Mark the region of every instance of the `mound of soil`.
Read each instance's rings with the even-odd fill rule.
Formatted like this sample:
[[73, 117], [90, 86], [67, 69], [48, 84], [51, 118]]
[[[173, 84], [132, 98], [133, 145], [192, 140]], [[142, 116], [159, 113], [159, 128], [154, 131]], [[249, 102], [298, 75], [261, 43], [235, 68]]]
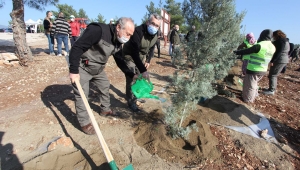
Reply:
[[155, 121], [147, 123], [140, 123], [136, 128], [134, 135], [136, 140], [138, 144], [146, 149], [149, 153], [154, 155], [156, 154], [160, 157], [170, 162], [176, 163], [180, 162], [186, 165], [191, 165], [200, 164], [204, 162], [208, 159], [215, 161], [220, 158], [220, 153], [215, 146], [218, 144], [217, 137], [213, 136], [210, 130], [210, 126], [206, 123], [201, 121], [197, 115], [202, 114], [200, 113], [193, 113], [190, 117], [186, 119], [182, 126], [185, 127], [191, 124], [196, 124], [198, 128], [197, 130], [193, 130], [189, 135], [187, 139], [180, 138], [176, 139], [172, 139], [168, 134], [167, 136], [166, 126], [158, 119]]

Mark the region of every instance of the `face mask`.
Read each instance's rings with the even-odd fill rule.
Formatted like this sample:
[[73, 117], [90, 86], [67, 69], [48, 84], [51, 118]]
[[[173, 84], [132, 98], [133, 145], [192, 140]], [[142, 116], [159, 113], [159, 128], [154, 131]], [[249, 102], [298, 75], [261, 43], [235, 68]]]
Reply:
[[69, 19], [73, 22], [74, 20], [74, 18]]
[[53, 19], [54, 19], [54, 18], [53, 14], [50, 18]]
[[129, 41], [129, 39], [124, 37], [123, 35], [121, 38], [117, 37], [118, 41], [123, 44]]
[[[127, 42], [128, 40], [129, 42], [129, 39], [123, 36], [122, 37], [118, 37], [118, 36], [117, 34], [117, 38], [119, 42], [123, 44]], [[119, 35], [121, 30], [124, 31], [122, 29], [120, 29], [119, 33]]]
[[123, 36], [120, 38], [117, 36], [119, 42], [123, 44], [127, 42], [128, 40], [129, 42], [129, 39]]
[[179, 31], [179, 27], [178, 29], [175, 30]]
[[156, 34], [158, 29], [151, 25], [148, 25], [147, 29], [149, 34], [151, 35], [155, 35]]

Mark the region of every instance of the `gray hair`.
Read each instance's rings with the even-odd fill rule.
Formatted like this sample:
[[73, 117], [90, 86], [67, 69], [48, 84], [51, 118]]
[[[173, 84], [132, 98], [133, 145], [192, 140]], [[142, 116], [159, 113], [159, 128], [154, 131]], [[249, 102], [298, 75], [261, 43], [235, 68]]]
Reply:
[[115, 25], [120, 24], [121, 29], [125, 29], [125, 24], [126, 26], [127, 22], [131, 22], [134, 26], [134, 22], [132, 18], [126, 17], [122, 17], [118, 19], [116, 23], [117, 24]]
[[162, 17], [156, 13], [154, 13], [150, 15], [148, 19], [148, 22], [151, 22], [152, 20], [152, 18], [154, 18], [158, 20], [162, 20]]

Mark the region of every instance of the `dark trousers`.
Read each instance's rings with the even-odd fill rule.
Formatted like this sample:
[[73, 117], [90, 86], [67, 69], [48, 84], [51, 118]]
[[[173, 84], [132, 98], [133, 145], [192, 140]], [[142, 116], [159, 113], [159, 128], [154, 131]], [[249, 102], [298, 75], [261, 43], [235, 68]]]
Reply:
[[[157, 50], [158, 56], [156, 57], [160, 58], [160, 40], [156, 40], [158, 41], [155, 43], [156, 48], [157, 46]], [[151, 55], [150, 53], [150, 57], [152, 55], [153, 57], [154, 53], [154, 49]]]
[[292, 56], [291, 58], [291, 62], [295, 62], [299, 59], [299, 55], [295, 55], [297, 56]]
[[269, 89], [267, 90], [274, 91], [275, 91], [277, 86], [277, 77], [282, 70], [286, 65], [286, 63], [273, 63], [273, 66], [270, 67], [269, 76], [268, 74], [269, 82]]
[[281, 73], [285, 73], [286, 69], [286, 67], [285, 65], [283, 69], [282, 69]]
[[70, 40], [70, 41], [72, 47], [73, 45], [78, 38], [78, 36], [72, 36]]
[[[125, 75], [126, 79], [126, 98], [129, 106], [130, 105], [135, 104], [137, 99], [133, 93], [131, 89], [131, 87], [133, 83], [133, 79], [130, 77]], [[127, 60], [126, 63], [129, 69], [133, 72], [135, 73], [133, 74], [139, 74], [139, 71], [134, 62], [133, 62], [129, 60]]]

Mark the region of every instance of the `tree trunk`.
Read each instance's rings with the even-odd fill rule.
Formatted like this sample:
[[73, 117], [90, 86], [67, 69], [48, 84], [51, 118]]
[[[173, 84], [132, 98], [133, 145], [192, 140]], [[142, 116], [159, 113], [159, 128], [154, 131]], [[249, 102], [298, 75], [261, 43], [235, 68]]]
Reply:
[[20, 65], [24, 66], [28, 66], [28, 62], [32, 61], [33, 59], [32, 53], [31, 50], [28, 45], [26, 39], [26, 26], [24, 20], [24, 5], [23, 0], [13, 0], [13, 9], [10, 15], [12, 19], [13, 38], [15, 43], [16, 51], [15, 50], [16, 55], [19, 59], [19, 61]]

